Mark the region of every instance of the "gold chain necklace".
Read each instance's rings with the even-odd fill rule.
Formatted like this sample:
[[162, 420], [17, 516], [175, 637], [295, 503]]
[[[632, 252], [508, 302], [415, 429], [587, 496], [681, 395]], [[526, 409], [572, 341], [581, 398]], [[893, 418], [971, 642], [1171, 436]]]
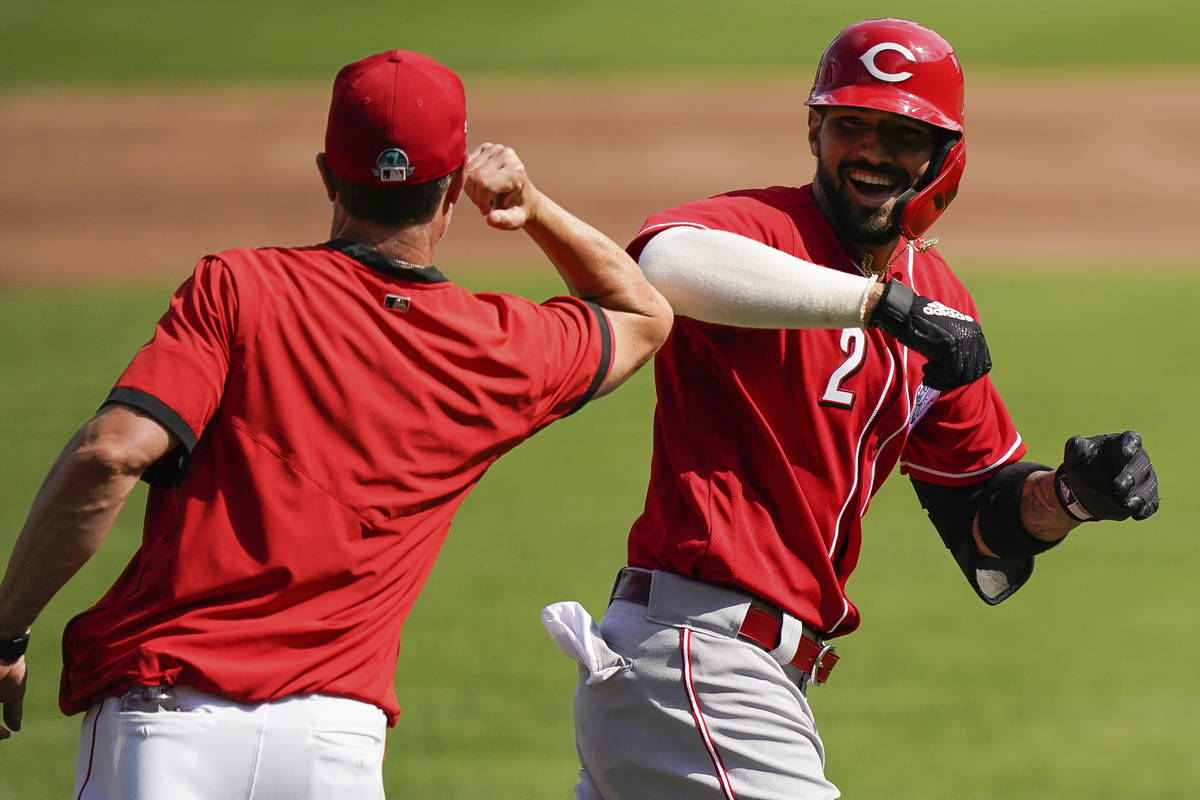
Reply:
[[419, 265], [402, 259], [391, 257], [389, 255], [389, 259], [398, 266], [419, 270], [425, 270], [430, 269], [433, 265], [425, 266]]
[[922, 237], [912, 240], [908, 240], [905, 247], [899, 249], [885, 265], [878, 270], [874, 269], [874, 256], [868, 252], [863, 255], [861, 263], [856, 265], [864, 275], [871, 275], [877, 278], [882, 277], [896, 260], [907, 251], [915, 248], [915, 252], [922, 253], [930, 249], [940, 241], [937, 236], [927, 240]]

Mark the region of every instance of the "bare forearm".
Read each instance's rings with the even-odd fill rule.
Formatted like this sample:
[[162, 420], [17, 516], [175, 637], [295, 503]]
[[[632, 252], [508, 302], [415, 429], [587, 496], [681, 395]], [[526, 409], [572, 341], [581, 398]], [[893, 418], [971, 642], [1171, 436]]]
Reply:
[[524, 230], [546, 254], [575, 296], [593, 301], [611, 311], [659, 318], [671, 316], [666, 301], [649, 285], [633, 260], [622, 248], [602, 233], [565, 210], [535, 187], [528, 177], [523, 163], [511, 148], [493, 143], [483, 143], [470, 154], [464, 175], [463, 190], [493, 227], [505, 230]]
[[541, 247], [563, 278], [573, 295], [593, 301], [610, 310], [638, 314], [658, 313], [660, 300], [658, 293], [647, 284], [633, 259], [619, 246], [605, 235], [563, 209], [547, 196], [540, 195], [536, 212], [526, 224], [524, 230]]
[[54, 595], [97, 550], [137, 480], [137, 476], [115, 474], [84, 454], [69, 452], [63, 455], [52, 469], [35, 500], [27, 520], [15, 544], [6, 574], [0, 586], [0, 638], [14, 635], [28, 628]]
[[[1065, 513], [1055, 496], [1054, 471], [1036, 471], [1027, 476], [1021, 489], [1020, 502], [1020, 520], [1030, 535], [1036, 539], [1049, 544], [1059, 541], [1080, 524]], [[976, 545], [980, 552], [990, 557], [997, 556], [984, 542], [976, 519], [973, 531]]]
[[1043, 471], [1032, 474], [1027, 478], [1022, 495], [1021, 506], [1021, 514], [1022, 520], [1030, 534], [1041, 541], [1054, 542], [1063, 538], [1080, 523], [1066, 514], [1055, 495], [1054, 471]]
[[595, 394], [601, 397], [618, 386], [649, 359], [665, 340], [670, 330], [673, 317], [669, 303], [647, 280], [631, 257], [605, 235], [570, 214], [542, 195], [536, 212], [525, 225], [525, 230], [546, 253], [566, 283], [573, 295], [594, 302], [604, 309], [613, 334], [614, 347], [611, 368]]
[[176, 445], [174, 438], [157, 422], [135, 410], [111, 405], [82, 427], [65, 448], [42, 484], [14, 548], [0, 588], [0, 637], [10, 637], [28, 628], [52, 597], [97, 550], [145, 468]]
[[612, 333], [613, 348], [610, 369], [596, 392], [596, 397], [611, 391], [648, 360], [667, 338], [674, 318], [666, 300], [647, 280], [631, 257], [618, 245], [596, 229], [567, 212], [535, 188], [526, 175], [524, 166], [511, 148], [486, 142], [471, 153], [464, 178], [464, 191], [493, 227], [508, 230], [524, 229], [548, 256], [574, 296], [594, 302], [603, 308]]

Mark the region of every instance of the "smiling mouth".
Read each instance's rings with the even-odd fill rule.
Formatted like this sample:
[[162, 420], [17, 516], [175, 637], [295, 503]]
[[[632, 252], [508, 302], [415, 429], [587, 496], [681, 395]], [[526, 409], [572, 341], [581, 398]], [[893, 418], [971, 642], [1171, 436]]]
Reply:
[[898, 193], [902, 184], [897, 178], [857, 169], [851, 169], [845, 173], [847, 184], [867, 203], [878, 205], [883, 203]]

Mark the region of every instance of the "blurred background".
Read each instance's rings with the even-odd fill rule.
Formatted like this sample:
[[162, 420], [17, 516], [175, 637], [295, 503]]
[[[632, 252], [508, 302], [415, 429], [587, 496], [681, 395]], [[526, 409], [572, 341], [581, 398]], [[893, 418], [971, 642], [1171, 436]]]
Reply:
[[[811, 693], [835, 782], [852, 798], [1195, 798], [1200, 792], [1196, 623], [1200, 596], [1190, 571], [1200, 553], [1195, 505], [1182, 496], [1200, 441], [1190, 417], [1200, 386], [1193, 318], [1200, 291], [1193, 235], [1200, 164], [1200, 52], [1193, 35], [1200, 13], [1186, 2], [1008, 2], [1001, 9], [939, 0], [900, 3], [671, 0], [502, 4], [448, 0], [437, 3], [129, 2], [0, 5], [0, 438], [5, 454], [0, 493], [0, 552], [4, 561], [42, 478], [68, 436], [93, 412], [199, 256], [234, 246], [311, 244], [326, 239], [330, 213], [315, 172], [333, 75], [345, 63], [392, 46], [424, 51], [461, 72], [468, 91], [470, 145], [498, 140], [518, 148], [535, 182], [564, 205], [623, 242], [657, 209], [738, 187], [806, 183], [812, 174], [803, 106], [822, 49], [844, 25], [869, 16], [907, 16], [939, 30], [955, 45], [967, 75], [968, 167], [959, 198], [931, 233], [978, 300], [996, 364], [993, 374], [1035, 460], [1056, 464], [1068, 435], [1138, 429], [1162, 477], [1163, 511], [1142, 525], [1092, 525], [1040, 560], [1033, 583], [997, 609], [976, 600], [898, 474], [876, 499], [866, 519], [863, 561], [849, 586], [865, 624], [837, 645], [843, 658], [830, 684]], [[385, 774], [390, 797], [568, 798], [577, 769], [570, 718], [574, 668], [542, 632], [537, 612], [553, 600], [578, 599], [599, 617], [644, 494], [654, 390], [646, 369], [629, 386], [546, 431], [497, 463], [463, 507], [430, 582], [406, 625], [396, 687], [405, 713], [389, 737]], [[101, 551], [48, 607], [34, 629], [24, 730], [0, 746], [0, 798], [55, 798], [70, 794], [79, 720], [57, 712], [58, 642], [65, 621], [100, 597], [137, 546], [144, 490], [138, 490]], [[523, 235], [489, 231], [471, 208], [461, 207], [438, 259], [443, 272], [471, 288], [510, 290], [539, 300], [561, 291], [551, 269]]]

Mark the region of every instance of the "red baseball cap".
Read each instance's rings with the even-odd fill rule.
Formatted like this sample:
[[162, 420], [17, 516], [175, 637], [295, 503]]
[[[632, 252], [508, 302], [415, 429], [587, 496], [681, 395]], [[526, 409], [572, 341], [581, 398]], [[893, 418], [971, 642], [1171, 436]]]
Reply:
[[444, 177], [464, 163], [466, 148], [465, 124], [466, 120], [465, 95], [461, 80], [452, 70], [420, 53], [391, 49], [342, 67], [335, 79], [325, 138], [326, 165], [334, 174], [353, 183], [378, 186], [418, 184]]

